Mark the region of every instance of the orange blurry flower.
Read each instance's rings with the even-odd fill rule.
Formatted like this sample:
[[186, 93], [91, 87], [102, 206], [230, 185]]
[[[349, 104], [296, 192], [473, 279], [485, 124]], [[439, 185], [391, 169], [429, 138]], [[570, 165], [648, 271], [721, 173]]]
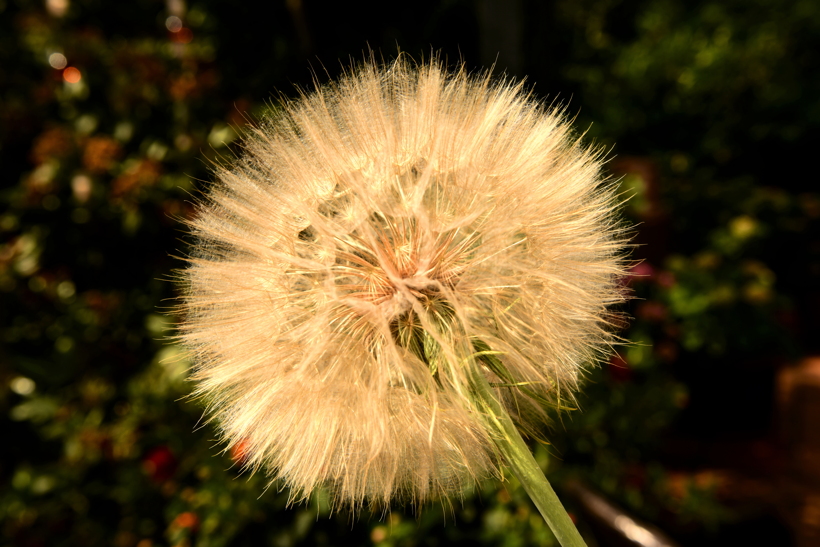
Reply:
[[181, 101], [194, 93], [197, 88], [197, 81], [195, 75], [187, 72], [180, 76], [172, 79], [170, 82], [169, 93], [174, 100]]
[[174, 520], [171, 525], [172, 527], [181, 528], [196, 529], [199, 524], [199, 517], [195, 513], [191, 512], [183, 512], [177, 516]]
[[162, 168], [160, 163], [151, 159], [146, 159], [138, 162], [117, 178], [112, 183], [112, 197], [117, 198], [136, 192], [141, 188], [153, 185], [158, 180], [162, 173]]
[[42, 132], [35, 140], [30, 155], [31, 159], [34, 164], [39, 165], [51, 159], [61, 159], [66, 157], [73, 151], [74, 147], [71, 133], [67, 130], [61, 127], [55, 127]]
[[238, 465], [244, 465], [247, 460], [248, 453], [249, 449], [249, 444], [247, 440], [244, 440], [232, 445], [230, 449], [230, 456], [234, 463]]
[[119, 143], [112, 138], [103, 136], [90, 138], [86, 143], [82, 161], [86, 169], [95, 174], [105, 173], [115, 165], [122, 153], [122, 149]]
[[77, 83], [81, 80], [82, 76], [81, 72], [75, 67], [68, 67], [63, 70], [62, 76], [64, 80], [68, 83]]

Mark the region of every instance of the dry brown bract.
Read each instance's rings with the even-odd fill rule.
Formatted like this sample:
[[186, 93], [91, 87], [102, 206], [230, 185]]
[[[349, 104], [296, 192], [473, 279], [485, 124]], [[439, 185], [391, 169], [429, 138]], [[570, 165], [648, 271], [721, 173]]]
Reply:
[[196, 394], [204, 396], [229, 446], [242, 443], [250, 467], [264, 468], [290, 488], [296, 501], [320, 486], [329, 486], [337, 502], [357, 507], [363, 502], [385, 503], [395, 497], [416, 501], [457, 492], [498, 465], [484, 417], [475, 407], [468, 371], [479, 370], [495, 385], [497, 395], [522, 427], [536, 428], [545, 420], [544, 405], [570, 400], [582, 368], [607, 351], [611, 342], [607, 306], [623, 299], [617, 278], [622, 274], [624, 238], [614, 219], [613, 187], [600, 179], [600, 155], [584, 148], [561, 117], [506, 83], [445, 72], [436, 62], [416, 66], [403, 59], [383, 68], [369, 63], [338, 82], [293, 101], [258, 126], [245, 144], [245, 155], [232, 169], [223, 169], [191, 226], [198, 241], [184, 275], [182, 339], [194, 354]]

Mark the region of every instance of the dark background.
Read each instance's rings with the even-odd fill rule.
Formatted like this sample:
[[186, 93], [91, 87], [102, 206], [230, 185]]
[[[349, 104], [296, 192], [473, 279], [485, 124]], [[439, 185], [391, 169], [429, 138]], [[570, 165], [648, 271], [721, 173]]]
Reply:
[[265, 488], [266, 477], [241, 472], [242, 453], [223, 453], [210, 426], [198, 422], [203, 408], [187, 399], [186, 362], [167, 338], [173, 331], [171, 270], [182, 267], [188, 241], [182, 220], [192, 213], [191, 196], [208, 183], [212, 161], [231, 161], [246, 120], [262, 116], [279, 98], [331, 78], [372, 51], [388, 61], [400, 50], [421, 61], [436, 53], [448, 64], [524, 79], [537, 99], [564, 106], [587, 141], [610, 150], [608, 168], [629, 196], [624, 215], [638, 225], [629, 312], [634, 317], [619, 356], [591, 371], [577, 411], [558, 417], [546, 434], [552, 444], [533, 448], [591, 545], [626, 545], [584, 508], [569, 486], [580, 482], [634, 516], [658, 527], [682, 545], [814, 545], [820, 538], [820, 367], [820, 256], [818, 175], [812, 135], [820, 126], [820, 5], [816, 1], [568, 0], [341, 2], [306, 0], [259, 2], [198, 1], [0, 0], [0, 472], [0, 542], [4, 545], [220, 546], [225, 545], [551, 545], [553, 538], [515, 481], [488, 484], [445, 507], [396, 508], [390, 516], [331, 514], [321, 493], [308, 504], [286, 509], [287, 493]]

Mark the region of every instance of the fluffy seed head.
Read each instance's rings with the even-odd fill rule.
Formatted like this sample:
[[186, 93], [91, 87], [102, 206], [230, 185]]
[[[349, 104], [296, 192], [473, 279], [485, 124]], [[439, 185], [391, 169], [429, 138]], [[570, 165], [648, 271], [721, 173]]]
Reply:
[[416, 66], [402, 58], [386, 68], [369, 63], [335, 83], [289, 103], [258, 125], [246, 140], [244, 156], [230, 169], [221, 168], [191, 227], [198, 241], [183, 273], [181, 339], [194, 355], [196, 392], [203, 397], [229, 446], [241, 445], [249, 468], [264, 468], [301, 500], [320, 485], [330, 488], [337, 502], [358, 506], [364, 501], [384, 503], [395, 497], [417, 501], [458, 491], [497, 468], [491, 437], [470, 389], [470, 370], [479, 370], [495, 387], [497, 396], [521, 426], [533, 432], [545, 419], [544, 407], [570, 400], [584, 366], [607, 352], [612, 339], [608, 306], [623, 300], [618, 281], [623, 269], [624, 234], [615, 221], [613, 187], [601, 180], [599, 155], [583, 147], [560, 115], [522, 94], [520, 87], [443, 70], [436, 62]]

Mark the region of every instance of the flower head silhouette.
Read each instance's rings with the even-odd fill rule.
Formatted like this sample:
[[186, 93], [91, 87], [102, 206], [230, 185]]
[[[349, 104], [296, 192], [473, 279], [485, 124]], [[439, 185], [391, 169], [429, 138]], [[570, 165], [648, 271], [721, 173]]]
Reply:
[[417, 66], [403, 58], [385, 67], [368, 63], [334, 83], [288, 103], [256, 127], [245, 141], [243, 157], [230, 169], [222, 168], [191, 225], [197, 241], [184, 274], [181, 338], [194, 354], [196, 393], [207, 398], [210, 412], [230, 446], [241, 444], [247, 466], [265, 469], [290, 487], [294, 499], [301, 499], [320, 486], [329, 487], [339, 504], [386, 503], [395, 496], [416, 502], [457, 491], [498, 468], [499, 461], [487, 409], [475, 395], [478, 376], [519, 426], [533, 431], [546, 419], [545, 408], [570, 400], [583, 368], [607, 352], [612, 340], [608, 306], [623, 299], [618, 279], [623, 269], [624, 235], [616, 220], [613, 187], [600, 178], [600, 155], [582, 146], [561, 116], [521, 92], [521, 87], [445, 70], [434, 62]]

